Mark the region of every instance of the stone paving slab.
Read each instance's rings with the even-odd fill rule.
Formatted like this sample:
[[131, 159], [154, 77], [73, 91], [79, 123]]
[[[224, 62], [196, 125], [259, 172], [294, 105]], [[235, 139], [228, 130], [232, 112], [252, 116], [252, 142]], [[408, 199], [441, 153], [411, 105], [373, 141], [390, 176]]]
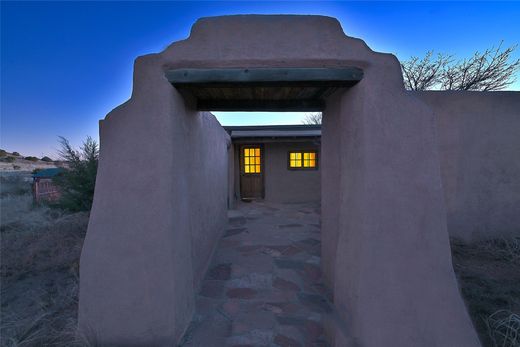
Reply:
[[324, 316], [330, 313], [330, 294], [321, 281], [320, 262], [320, 224], [318, 204], [273, 204], [262, 202], [241, 203], [237, 210], [231, 211], [228, 225], [220, 242], [198, 293], [194, 317], [180, 345], [185, 347], [254, 346], [328, 346], [325, 340], [323, 325]]

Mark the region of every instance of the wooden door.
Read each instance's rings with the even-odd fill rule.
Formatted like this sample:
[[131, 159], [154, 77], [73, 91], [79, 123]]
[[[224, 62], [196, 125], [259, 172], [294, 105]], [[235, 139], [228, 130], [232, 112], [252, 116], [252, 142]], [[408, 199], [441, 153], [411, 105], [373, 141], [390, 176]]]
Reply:
[[245, 145], [240, 147], [240, 190], [241, 198], [251, 199], [252, 198], [263, 198], [264, 194], [264, 186], [263, 171], [264, 173], [263, 148], [261, 145]]

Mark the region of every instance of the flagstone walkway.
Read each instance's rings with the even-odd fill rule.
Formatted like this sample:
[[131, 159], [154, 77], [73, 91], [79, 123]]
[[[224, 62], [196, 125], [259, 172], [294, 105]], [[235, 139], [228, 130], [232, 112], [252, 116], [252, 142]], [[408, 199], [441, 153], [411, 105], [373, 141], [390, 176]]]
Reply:
[[228, 226], [219, 244], [197, 297], [194, 317], [180, 345], [187, 347], [196, 346], [213, 347], [224, 346], [327, 346], [324, 336], [323, 319], [331, 310], [327, 292], [321, 282], [320, 261], [320, 220], [318, 204], [276, 204], [260, 202], [241, 203], [237, 210], [231, 211]]

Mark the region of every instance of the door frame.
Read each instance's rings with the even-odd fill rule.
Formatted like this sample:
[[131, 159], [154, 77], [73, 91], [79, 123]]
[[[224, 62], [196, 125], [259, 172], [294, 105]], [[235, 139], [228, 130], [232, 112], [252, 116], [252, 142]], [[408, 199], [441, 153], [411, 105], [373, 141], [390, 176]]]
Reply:
[[[265, 147], [263, 143], [243, 143], [238, 146], [238, 156], [239, 166], [238, 170], [239, 178], [239, 193], [240, 199], [265, 199]], [[244, 171], [244, 160], [243, 149], [248, 148], [260, 148], [260, 164], [261, 172], [258, 174], [246, 174]], [[261, 177], [261, 195], [259, 198], [255, 197], [244, 197], [242, 193], [242, 178], [245, 176], [249, 176], [252, 175], [256, 175]]]

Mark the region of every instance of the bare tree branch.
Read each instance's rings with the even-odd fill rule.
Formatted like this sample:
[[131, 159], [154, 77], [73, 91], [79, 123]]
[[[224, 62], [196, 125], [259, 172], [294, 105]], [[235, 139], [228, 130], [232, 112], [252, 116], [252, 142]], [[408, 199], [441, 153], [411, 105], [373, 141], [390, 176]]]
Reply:
[[503, 50], [502, 42], [495, 48], [487, 49], [483, 53], [477, 52], [470, 58], [454, 62], [452, 55], [438, 54], [436, 60], [432, 59], [433, 51], [427, 52], [424, 58], [411, 57], [410, 60], [401, 62], [405, 88], [411, 90], [432, 90], [436, 89], [447, 90], [468, 90], [487, 91], [504, 89], [518, 80], [516, 75], [520, 67], [520, 59], [511, 61], [511, 56], [517, 47], [517, 44]]
[[321, 112], [317, 112], [315, 113], [310, 113], [306, 115], [302, 121], [305, 124], [310, 125], [314, 125], [321, 124], [322, 122], [322, 114]]
[[424, 58], [420, 59], [417, 57], [413, 57], [409, 60], [401, 63], [406, 88], [412, 90], [425, 90], [433, 88], [441, 83], [441, 71], [452, 62], [452, 55], [438, 54], [436, 60], [432, 60], [433, 51], [429, 51]]

